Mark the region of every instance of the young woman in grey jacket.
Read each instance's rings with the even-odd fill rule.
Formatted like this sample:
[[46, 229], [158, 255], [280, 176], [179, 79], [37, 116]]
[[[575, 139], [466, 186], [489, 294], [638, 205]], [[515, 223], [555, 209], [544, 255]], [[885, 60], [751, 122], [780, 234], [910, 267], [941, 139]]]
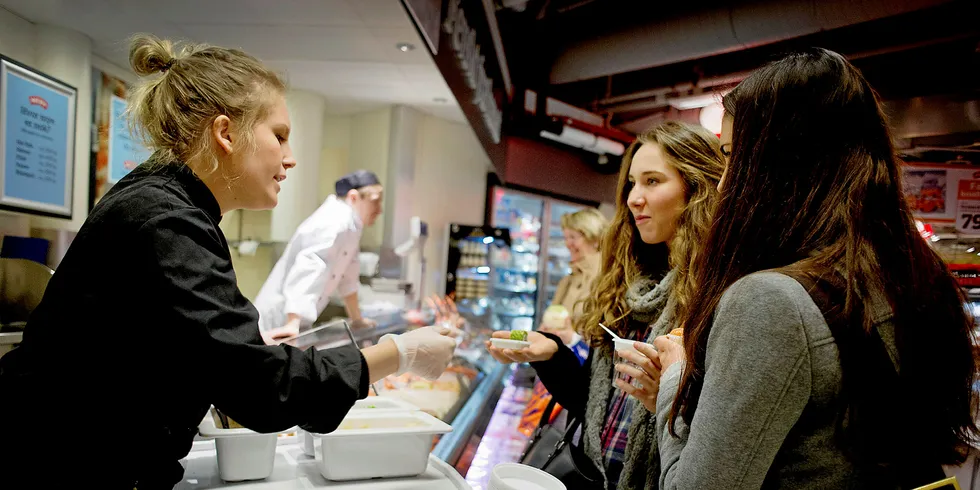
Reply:
[[[636, 340], [639, 351], [655, 354], [648, 342], [670, 330], [672, 314], [692, 300], [688, 270], [698, 258], [697, 250], [708, 230], [724, 163], [717, 137], [702, 127], [667, 121], [642, 134], [626, 154], [619, 179], [616, 214], [601, 245], [601, 272], [586, 303], [579, 327], [593, 348], [583, 366], [555, 335], [530, 332], [531, 347], [520, 351], [504, 351], [488, 347], [493, 355], [502, 362], [531, 362], [543, 384], [569, 413], [584, 421], [583, 444], [585, 453], [602, 474], [606, 488], [625, 490], [655, 488], [659, 477], [655, 411], [659, 372], [655, 363], [637, 354], [632, 358], [642, 369], [624, 365], [614, 368], [612, 341], [599, 326], [600, 321], [623, 338]], [[621, 382], [613, 386], [615, 368], [635, 378], [639, 387]], [[497, 332], [494, 336], [507, 337], [509, 332]]]
[[[837, 53], [816, 49], [789, 56], [755, 72], [724, 99], [726, 113], [721, 146], [731, 156], [720, 187], [721, 199], [701, 259], [694, 271], [698, 292], [683, 318], [684, 347], [659, 337], [655, 342], [663, 369], [657, 406], [662, 489], [851, 488], [911, 488], [943, 478], [941, 465], [960, 463], [977, 432], [971, 407], [975, 370], [972, 349], [972, 322], [964, 308], [959, 287], [941, 259], [919, 235], [903, 195], [900, 168], [876, 94], [858, 70]], [[823, 285], [805, 289], [798, 273]]]

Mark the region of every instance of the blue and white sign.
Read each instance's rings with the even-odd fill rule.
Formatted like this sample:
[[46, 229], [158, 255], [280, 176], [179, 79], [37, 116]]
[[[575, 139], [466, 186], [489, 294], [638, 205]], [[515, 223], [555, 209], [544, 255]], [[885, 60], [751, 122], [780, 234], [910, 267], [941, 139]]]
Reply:
[[0, 59], [0, 168], [0, 207], [39, 214], [71, 218], [72, 210], [76, 92], [74, 88], [43, 74], [14, 63], [4, 58]]
[[108, 183], [114, 183], [118, 181], [150, 156], [150, 152], [133, 138], [125, 114], [127, 103], [123, 98], [113, 95], [111, 99], [108, 144]]

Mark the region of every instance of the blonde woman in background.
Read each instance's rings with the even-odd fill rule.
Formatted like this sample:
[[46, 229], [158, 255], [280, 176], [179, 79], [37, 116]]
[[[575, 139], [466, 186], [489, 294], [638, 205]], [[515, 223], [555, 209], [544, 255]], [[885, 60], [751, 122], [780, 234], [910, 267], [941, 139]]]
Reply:
[[[218, 224], [223, 214], [234, 209], [272, 209], [277, 203], [281, 182], [296, 164], [289, 143], [291, 125], [285, 101], [286, 86], [277, 74], [243, 51], [203, 45], [186, 45], [178, 51], [171, 42], [141, 35], [133, 40], [129, 57], [134, 71], [144, 77], [132, 94], [130, 110], [153, 153], [150, 159], [117, 183], [97, 204], [76, 236], [27, 325], [22, 345], [0, 359], [0, 420], [8, 421], [0, 448], [0, 472], [4, 488], [35, 488], [49, 482], [51, 442], [71, 433], [72, 456], [59, 460], [57, 473], [67, 480], [95, 482], [103, 489], [170, 489], [183, 478], [179, 460], [189, 453], [196, 428], [213, 404], [243, 426], [261, 432], [273, 432], [297, 426], [324, 433], [334, 431], [355, 401], [367, 395], [369, 382], [406, 369], [434, 379], [446, 369], [456, 342], [431, 328], [421, 328], [361, 350], [351, 346], [323, 351], [265, 345], [259, 333], [257, 311], [239, 291], [228, 245]], [[96, 340], [84, 321], [99, 326]]]
[[560, 326], [542, 325], [538, 330], [558, 335], [566, 345], [575, 345], [582, 336], [572, 327], [582, 315], [585, 302], [600, 271], [601, 258], [599, 252], [600, 242], [608, 225], [606, 218], [595, 208], [587, 208], [576, 212], [563, 215], [561, 221], [565, 244], [570, 253], [571, 274], [561, 279], [550, 306], [562, 306], [568, 311], [569, 316], [565, 324]]
[[[547, 389], [572, 415], [584, 420], [582, 444], [586, 457], [600, 470], [603, 488], [625, 490], [659, 488], [660, 464], [655, 413], [660, 374], [656, 351], [647, 342], [670, 331], [675, 315], [683, 311], [692, 300], [691, 266], [699, 260], [699, 247], [708, 233], [724, 166], [718, 138], [703, 127], [667, 121], [640, 135], [625, 155], [619, 178], [616, 214], [601, 244], [601, 274], [587, 300], [579, 326], [592, 348], [586, 363], [580, 366], [574, 354], [555, 335], [529, 332], [530, 347], [518, 351], [487, 348], [500, 362], [530, 362]], [[622, 352], [622, 356], [639, 366], [640, 370], [623, 364], [614, 365], [612, 340], [599, 326], [600, 321], [624, 338], [639, 341], [634, 344], [643, 355]], [[625, 373], [639, 382], [639, 388], [617, 379], [613, 388], [614, 372]], [[494, 337], [507, 337], [509, 332], [495, 332]]]

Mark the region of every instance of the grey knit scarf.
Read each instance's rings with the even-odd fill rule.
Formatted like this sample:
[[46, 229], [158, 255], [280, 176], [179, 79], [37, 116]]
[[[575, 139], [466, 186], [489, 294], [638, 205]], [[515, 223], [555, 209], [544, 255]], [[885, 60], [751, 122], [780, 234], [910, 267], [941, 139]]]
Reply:
[[[655, 489], [659, 487], [660, 465], [656, 427], [656, 414], [649, 412], [639, 401], [635, 401], [628, 438], [623, 469], [617, 486], [617, 490], [634, 490]], [[586, 409], [583, 441], [585, 453], [606, 478], [601, 439], [601, 433], [606, 424], [607, 410], [614, 389], [612, 385], [613, 365], [613, 349], [610, 341], [594, 348], [591, 366], [590, 394]], [[670, 332], [673, 314], [673, 305], [669, 300], [669, 292], [676, 273], [671, 270], [660, 282], [644, 279], [632, 285], [627, 292], [625, 299], [631, 311], [631, 320], [654, 325], [646, 342], [652, 342], [655, 337]]]

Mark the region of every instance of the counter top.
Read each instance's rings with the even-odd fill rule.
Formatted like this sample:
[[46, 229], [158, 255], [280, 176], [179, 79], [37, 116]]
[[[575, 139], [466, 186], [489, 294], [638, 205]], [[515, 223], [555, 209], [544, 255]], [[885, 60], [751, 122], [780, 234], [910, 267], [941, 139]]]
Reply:
[[427, 471], [417, 477], [338, 482], [327, 481], [320, 473], [316, 460], [305, 455], [296, 437], [284, 437], [278, 445], [273, 473], [269, 478], [262, 480], [229, 483], [220, 480], [213, 441], [198, 441], [186, 459], [182, 461], [185, 467], [184, 479], [175, 486], [175, 490], [191, 490], [225, 488], [235, 488], [255, 490], [329, 489], [340, 490], [472, 490], [454, 468], [430, 454]]

